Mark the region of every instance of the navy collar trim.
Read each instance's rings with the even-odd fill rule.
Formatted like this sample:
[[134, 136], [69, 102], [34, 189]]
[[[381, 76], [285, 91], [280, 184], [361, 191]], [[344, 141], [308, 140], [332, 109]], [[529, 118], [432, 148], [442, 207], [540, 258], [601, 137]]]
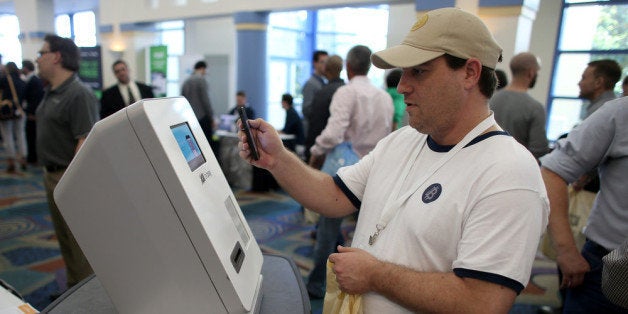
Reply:
[[[441, 145], [437, 143], [428, 135], [427, 142], [428, 146], [432, 151], [445, 153], [450, 151], [455, 145]], [[511, 136], [505, 131], [491, 131], [480, 135], [475, 138], [466, 145], [465, 148], [475, 144], [490, 137], [498, 135], [502, 135]]]

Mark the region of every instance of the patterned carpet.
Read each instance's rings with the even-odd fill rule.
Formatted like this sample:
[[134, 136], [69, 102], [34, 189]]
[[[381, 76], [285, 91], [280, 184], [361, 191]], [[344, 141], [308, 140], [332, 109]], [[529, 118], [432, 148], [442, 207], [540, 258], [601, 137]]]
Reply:
[[2, 169], [0, 173], [0, 245], [0, 278], [11, 285], [26, 298], [31, 305], [38, 309], [43, 309], [49, 302], [49, 295], [58, 291], [60, 287], [64, 286], [65, 278], [64, 265], [61, 257], [48, 210], [42, 179], [42, 171], [37, 168], [32, 168], [23, 173], [13, 174], [7, 174], [4, 169], [6, 164], [2, 163]]
[[[29, 168], [24, 172], [13, 174], [6, 173], [6, 166], [2, 150], [0, 148], [0, 278], [12, 286], [36, 309], [42, 310], [51, 302], [49, 296], [65, 286], [65, 272], [48, 211], [42, 180], [42, 171], [38, 168]], [[278, 253], [289, 256], [293, 259], [305, 277], [312, 266], [311, 254], [314, 242], [310, 236], [313, 226], [304, 222], [300, 206], [297, 202], [282, 192], [256, 193], [236, 190], [235, 194], [251, 229], [263, 252]], [[519, 297], [510, 313], [526, 313], [551, 312], [551, 307], [559, 306], [555, 265], [553, 262], [539, 257], [535, 263], [531, 283]], [[343, 226], [343, 233], [347, 239], [354, 228], [354, 221], [348, 219]], [[312, 313], [320, 313], [322, 305], [320, 300], [312, 300]], [[550, 310], [545, 310], [541, 305], [547, 305]]]
[[[45, 308], [51, 301], [49, 295], [60, 292], [65, 285], [65, 275], [64, 264], [60, 254], [49, 213], [42, 181], [42, 170], [34, 166], [14, 174], [7, 173], [3, 153], [0, 148], [0, 278], [18, 291], [29, 304], [40, 310]], [[303, 222], [300, 205], [291, 198], [281, 192], [256, 193], [236, 190], [235, 195], [263, 252], [284, 254], [291, 257], [300, 269], [303, 276], [307, 275], [312, 266], [311, 254], [314, 242], [310, 236], [313, 226]], [[347, 234], [353, 230], [354, 223], [348, 220], [343, 229], [343, 233]], [[313, 301], [313, 309], [320, 311], [320, 301]]]

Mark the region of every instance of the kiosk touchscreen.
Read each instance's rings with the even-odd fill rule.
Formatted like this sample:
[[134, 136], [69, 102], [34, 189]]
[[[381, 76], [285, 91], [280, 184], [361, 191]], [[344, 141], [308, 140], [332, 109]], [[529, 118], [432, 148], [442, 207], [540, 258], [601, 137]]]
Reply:
[[260, 300], [262, 254], [190, 106], [184, 97], [142, 100], [97, 123], [92, 130], [56, 188], [54, 197], [63, 216], [115, 306], [122, 313], [252, 313], [258, 311]]

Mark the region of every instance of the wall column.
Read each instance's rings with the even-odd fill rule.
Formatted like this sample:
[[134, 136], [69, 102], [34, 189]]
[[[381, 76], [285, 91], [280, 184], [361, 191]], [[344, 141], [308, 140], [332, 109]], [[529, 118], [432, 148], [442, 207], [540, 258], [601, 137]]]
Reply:
[[[487, 25], [503, 49], [503, 62], [499, 68], [508, 69], [509, 62], [515, 54], [522, 52], [529, 51], [532, 34], [532, 29], [539, 6], [539, 0], [480, 0], [480, 7], [478, 14]], [[546, 60], [547, 64], [551, 64], [551, 60]]]
[[48, 33], [55, 33], [54, 24], [54, 3], [50, 0], [21, 0], [19, 1], [13, 1], [15, 12], [20, 24], [20, 39], [22, 46], [22, 51], [23, 59], [35, 60], [40, 49], [43, 43], [44, 36]]
[[269, 18], [269, 12], [240, 12], [234, 14], [234, 21], [237, 34], [236, 52], [237, 58], [236, 69], [236, 90], [242, 90], [246, 92], [249, 104], [255, 111], [258, 116], [265, 119], [267, 118], [267, 101], [268, 97], [267, 92], [268, 80], [266, 61], [267, 63], [267, 50], [266, 46], [267, 38], [267, 29]]

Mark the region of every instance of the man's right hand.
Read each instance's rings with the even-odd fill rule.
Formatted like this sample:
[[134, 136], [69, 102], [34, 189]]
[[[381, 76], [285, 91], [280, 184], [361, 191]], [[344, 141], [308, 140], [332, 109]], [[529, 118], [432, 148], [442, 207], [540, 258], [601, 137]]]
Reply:
[[584, 279], [584, 275], [590, 270], [590, 266], [581, 254], [575, 248], [562, 253], [558, 251], [557, 258], [557, 263], [563, 275], [561, 283], [559, 287], [563, 289], [568, 288], [574, 288], [581, 285]]
[[248, 120], [250, 128], [259, 152], [259, 160], [254, 160], [251, 153], [247, 140], [246, 134], [242, 129], [242, 121], [238, 120], [237, 124], [239, 129], [238, 134], [240, 141], [237, 146], [240, 148], [239, 156], [254, 166], [266, 169], [272, 169], [276, 163], [279, 155], [287, 151], [284, 147], [277, 131], [267, 122], [259, 118], [252, 120]]

